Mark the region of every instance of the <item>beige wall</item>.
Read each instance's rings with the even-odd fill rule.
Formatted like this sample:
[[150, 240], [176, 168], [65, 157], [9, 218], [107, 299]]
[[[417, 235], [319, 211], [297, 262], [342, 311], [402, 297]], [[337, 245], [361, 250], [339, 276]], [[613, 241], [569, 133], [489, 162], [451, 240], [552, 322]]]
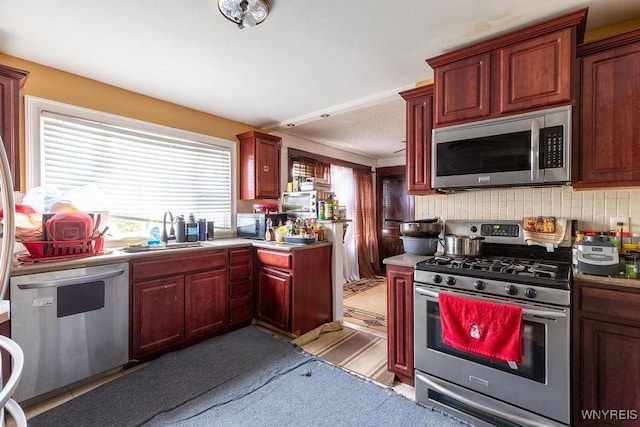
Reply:
[[235, 134], [255, 129], [248, 125], [183, 107], [122, 89], [76, 75], [0, 53], [0, 63], [9, 66], [31, 72], [20, 94], [20, 149], [22, 162], [21, 167], [21, 189], [25, 191], [24, 138], [24, 95], [28, 95], [96, 110], [212, 136], [236, 142]]

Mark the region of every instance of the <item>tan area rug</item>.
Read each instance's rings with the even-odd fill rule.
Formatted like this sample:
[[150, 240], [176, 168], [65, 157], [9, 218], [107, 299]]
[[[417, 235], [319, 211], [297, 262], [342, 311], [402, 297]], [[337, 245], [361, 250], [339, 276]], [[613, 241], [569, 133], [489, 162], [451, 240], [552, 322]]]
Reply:
[[387, 290], [386, 279], [382, 277], [371, 279], [365, 279], [345, 285], [345, 293], [343, 315], [345, 321], [376, 330], [380, 332], [387, 333]]
[[343, 285], [343, 298], [348, 298], [354, 295], [368, 290], [376, 286], [380, 285], [382, 281], [386, 282], [386, 276], [377, 276], [373, 278], [366, 278], [350, 282]]
[[335, 331], [321, 333], [317, 339], [302, 345], [303, 350], [326, 361], [374, 381], [385, 386], [393, 386], [394, 374], [387, 370], [387, 339], [346, 327], [342, 329]]

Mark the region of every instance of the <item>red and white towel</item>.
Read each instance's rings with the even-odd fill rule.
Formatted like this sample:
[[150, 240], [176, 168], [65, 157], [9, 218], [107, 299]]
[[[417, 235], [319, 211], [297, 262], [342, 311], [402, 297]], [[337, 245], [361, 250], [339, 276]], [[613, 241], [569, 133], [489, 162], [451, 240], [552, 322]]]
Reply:
[[481, 301], [440, 293], [439, 300], [442, 334], [444, 343], [460, 350], [497, 360], [510, 362], [521, 363], [522, 359], [522, 308], [518, 306]]

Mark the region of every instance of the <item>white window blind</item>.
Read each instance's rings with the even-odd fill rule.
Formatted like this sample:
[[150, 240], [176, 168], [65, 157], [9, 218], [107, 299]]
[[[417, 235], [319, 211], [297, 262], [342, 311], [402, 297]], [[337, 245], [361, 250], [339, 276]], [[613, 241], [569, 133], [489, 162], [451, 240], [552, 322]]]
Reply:
[[108, 199], [112, 218], [117, 217], [148, 219], [161, 219], [164, 211], [171, 211], [175, 215], [194, 213], [196, 217], [214, 221], [216, 229], [232, 229], [232, 161], [230, 147], [175, 137], [46, 111], [41, 112], [41, 185], [53, 183], [61, 192], [91, 184], [96, 184]]

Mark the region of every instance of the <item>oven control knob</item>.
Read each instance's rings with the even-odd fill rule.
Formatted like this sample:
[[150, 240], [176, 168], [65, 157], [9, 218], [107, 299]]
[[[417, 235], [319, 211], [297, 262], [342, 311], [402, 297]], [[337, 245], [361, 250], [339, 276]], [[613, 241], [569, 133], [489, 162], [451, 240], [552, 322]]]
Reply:
[[508, 285], [506, 286], [505, 287], [505, 292], [509, 295], [516, 295], [518, 292], [518, 290], [516, 286], [512, 285]]
[[453, 277], [449, 276], [446, 279], [446, 284], [450, 286], [451, 286], [455, 285], [456, 281], [457, 280]]
[[529, 298], [535, 298], [537, 294], [536, 290], [532, 288], [526, 288], [524, 292], [525, 296]]
[[482, 290], [486, 288], [486, 284], [482, 281], [480, 280], [478, 280], [473, 283], [474, 288], [478, 290]]
[[432, 278], [433, 282], [437, 284], [442, 282], [442, 278], [441, 276], [436, 274]]

